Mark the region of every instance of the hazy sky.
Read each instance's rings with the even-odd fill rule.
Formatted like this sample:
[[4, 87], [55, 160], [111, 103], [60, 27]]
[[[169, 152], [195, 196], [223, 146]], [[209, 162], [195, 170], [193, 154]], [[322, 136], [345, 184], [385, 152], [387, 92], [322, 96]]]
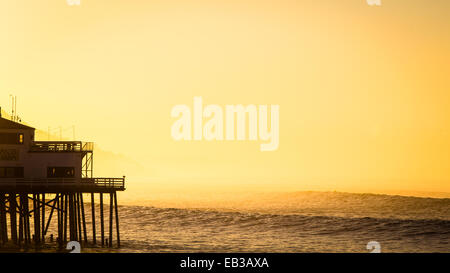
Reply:
[[[369, 7], [365, 0], [327, 1], [205, 1], [81, 0], [81, 6], [68, 6], [65, 0], [0, 0], [0, 106], [10, 112], [9, 94], [18, 95], [18, 110], [23, 120], [40, 129], [76, 126], [76, 136], [83, 140], [96, 142], [102, 149], [124, 154], [146, 167], [148, 181], [165, 181], [177, 189], [202, 186], [214, 189], [237, 188], [290, 190], [309, 189], [359, 191], [401, 190], [450, 191], [450, 19], [450, 0], [382, 0], [382, 7]], [[169, 115], [173, 106], [179, 104], [192, 105], [194, 96], [202, 96], [205, 104], [280, 104], [280, 146], [276, 152], [260, 152], [258, 142], [246, 141], [236, 142], [174, 142], [169, 130], [175, 120]], [[73, 132], [67, 131], [64, 136], [70, 138]]]

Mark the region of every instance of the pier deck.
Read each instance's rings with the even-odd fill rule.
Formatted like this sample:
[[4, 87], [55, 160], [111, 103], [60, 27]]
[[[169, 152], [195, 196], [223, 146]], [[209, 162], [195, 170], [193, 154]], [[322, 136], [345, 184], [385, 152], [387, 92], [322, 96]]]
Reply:
[[97, 193], [104, 193], [120, 191], [125, 191], [125, 178], [83, 178], [79, 179], [71, 178], [45, 178], [41, 179], [17, 178], [12, 179], [2, 179], [0, 182], [0, 192], [8, 192], [49, 193], [72, 192]]
[[[88, 243], [88, 232], [83, 195], [90, 195], [92, 243], [96, 244], [97, 238], [96, 222], [100, 221], [100, 236], [101, 246], [113, 247], [113, 226], [115, 221], [116, 237], [116, 245], [120, 248], [119, 216], [117, 200], [117, 191], [125, 191], [125, 177], [123, 178], [83, 178], [79, 179], [69, 178], [46, 178], [40, 179], [18, 178], [8, 178], [0, 180], [0, 248], [9, 241], [20, 246], [28, 246], [34, 243], [37, 248], [46, 241], [47, 231], [52, 222], [56, 225], [57, 233], [56, 241], [62, 250], [69, 241], [77, 241], [82, 245]], [[109, 196], [109, 217], [105, 217], [105, 211], [104, 196]], [[109, 238], [106, 239], [105, 218], [108, 218]], [[98, 195], [99, 205], [97, 209], [95, 205], [95, 194]], [[96, 211], [99, 210], [99, 219], [96, 218]]]

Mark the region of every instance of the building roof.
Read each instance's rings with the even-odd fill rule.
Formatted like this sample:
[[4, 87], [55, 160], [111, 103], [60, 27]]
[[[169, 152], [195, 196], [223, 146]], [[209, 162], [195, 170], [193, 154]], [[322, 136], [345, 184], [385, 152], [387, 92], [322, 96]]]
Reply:
[[0, 117], [0, 129], [30, 129], [34, 130], [36, 129], [31, 127], [15, 122], [14, 122], [10, 120]]

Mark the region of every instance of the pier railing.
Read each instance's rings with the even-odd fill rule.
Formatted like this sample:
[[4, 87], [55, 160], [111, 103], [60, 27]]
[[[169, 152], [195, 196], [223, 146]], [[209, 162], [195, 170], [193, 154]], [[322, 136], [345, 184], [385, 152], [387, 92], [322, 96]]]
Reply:
[[119, 189], [123, 189], [125, 186], [125, 178], [82, 178], [81, 180], [81, 184], [84, 185], [94, 185], [97, 187], [112, 188]]
[[12, 186], [33, 185], [62, 185], [60, 186], [68, 185], [72, 185], [76, 183], [76, 179], [74, 178], [3, 178], [1, 179], [0, 180], [0, 187], [3, 186]]
[[92, 142], [70, 141], [34, 141], [30, 148], [30, 152], [92, 152], [94, 146]]
[[125, 189], [125, 178], [83, 178], [79, 179], [73, 178], [0, 178], [0, 190], [3, 188], [50, 188], [54, 189], [57, 188], [69, 190], [79, 188], [88, 190], [91, 189], [100, 189], [123, 190]]

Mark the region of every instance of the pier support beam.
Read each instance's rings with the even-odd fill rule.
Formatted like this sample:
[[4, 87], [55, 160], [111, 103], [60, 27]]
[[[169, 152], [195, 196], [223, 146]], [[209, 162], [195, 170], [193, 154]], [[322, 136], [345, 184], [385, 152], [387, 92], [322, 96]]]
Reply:
[[110, 208], [109, 213], [110, 211], [109, 220], [109, 247], [112, 247], [113, 235], [113, 193], [110, 193]]
[[[57, 194], [55, 197], [54, 207], [56, 204], [57, 216], [57, 243], [59, 248], [63, 247], [62, 246], [63, 232], [62, 233], [63, 227], [63, 216], [62, 218], [63, 213], [62, 208], [62, 195]], [[53, 210], [52, 208], [52, 210], [49, 217], [49, 221], [47, 225], [47, 228], [50, 222], [52, 216]], [[47, 229], [46, 230], [47, 233]]]
[[104, 233], [104, 221], [103, 204], [103, 193], [100, 193], [100, 217], [101, 235], [101, 244], [103, 247], [105, 242]]
[[33, 194], [33, 201], [34, 227], [34, 239], [36, 244], [39, 244], [40, 242], [41, 235], [40, 234], [40, 224], [41, 226], [40, 219], [40, 209], [39, 205], [40, 201], [40, 194]]
[[22, 214], [23, 222], [24, 236], [25, 244], [27, 245], [31, 244], [31, 238], [30, 219], [29, 205], [28, 194], [22, 194], [21, 197]]
[[87, 237], [86, 223], [85, 214], [84, 206], [83, 193], [79, 193], [80, 203], [81, 212], [83, 233], [84, 237], [84, 242], [86, 243], [88, 242]]
[[23, 221], [24, 223], [23, 214], [23, 209], [22, 198], [20, 194], [19, 196], [18, 210], [19, 214], [19, 230], [18, 239], [18, 243], [20, 246], [23, 240], [24, 240], [24, 226]]
[[[39, 248], [45, 243], [49, 228], [53, 227], [57, 229], [57, 245], [61, 248], [70, 240], [79, 242], [84, 244], [88, 244], [88, 226], [84, 204], [83, 193], [74, 191], [70, 192], [31, 192], [27, 193], [7, 192], [0, 192], [0, 240], [1, 246], [11, 240], [15, 245], [24, 246], [26, 250], [32, 244]], [[116, 233], [117, 239], [117, 246], [120, 247], [119, 217], [117, 195], [116, 191], [103, 191], [99, 192], [100, 202], [100, 225], [102, 246], [112, 247], [114, 245], [113, 241], [114, 233]], [[94, 245], [96, 242], [96, 215], [95, 196], [96, 192], [89, 192], [91, 195], [92, 236]], [[104, 195], [109, 195], [109, 230], [109, 234], [105, 235], [105, 224]], [[46, 206], [50, 207], [50, 211], [46, 215]], [[53, 243], [53, 233], [50, 240]], [[51, 223], [57, 221], [56, 225]], [[116, 226], [114, 231], [114, 221]]]
[[70, 241], [78, 241], [77, 219], [76, 214], [77, 216], [76, 199], [75, 201], [76, 198], [74, 193], [70, 193], [69, 196], [69, 221]]
[[91, 193], [91, 206], [92, 222], [93, 240], [93, 244], [96, 244], [96, 237], [95, 214], [95, 208], [94, 193]]
[[120, 239], [119, 222], [118, 206], [117, 197], [117, 192], [114, 192], [114, 203], [115, 209], [116, 223], [117, 239], [117, 246], [120, 247]]
[[10, 207], [9, 205], [10, 218], [11, 236], [11, 240], [16, 244], [18, 243], [17, 229], [17, 217], [16, 219], [17, 214], [17, 210], [16, 193], [10, 193], [9, 196], [9, 201]]
[[66, 243], [67, 241], [67, 231], [68, 225], [67, 227], [68, 209], [68, 194], [64, 194], [63, 196], [64, 202], [64, 211], [63, 215], [64, 219], [64, 238], [63, 242]]
[[7, 223], [6, 210], [6, 197], [5, 193], [0, 193], [0, 230], [1, 240], [3, 243], [7, 243], [8, 239]]
[[77, 221], [76, 223], [78, 227], [78, 240], [81, 244], [82, 242], [82, 234], [81, 217], [81, 208], [80, 193], [76, 193], [75, 195], [76, 205]]
[[42, 203], [41, 224], [41, 239], [42, 243], [45, 243], [45, 193], [42, 193]]

